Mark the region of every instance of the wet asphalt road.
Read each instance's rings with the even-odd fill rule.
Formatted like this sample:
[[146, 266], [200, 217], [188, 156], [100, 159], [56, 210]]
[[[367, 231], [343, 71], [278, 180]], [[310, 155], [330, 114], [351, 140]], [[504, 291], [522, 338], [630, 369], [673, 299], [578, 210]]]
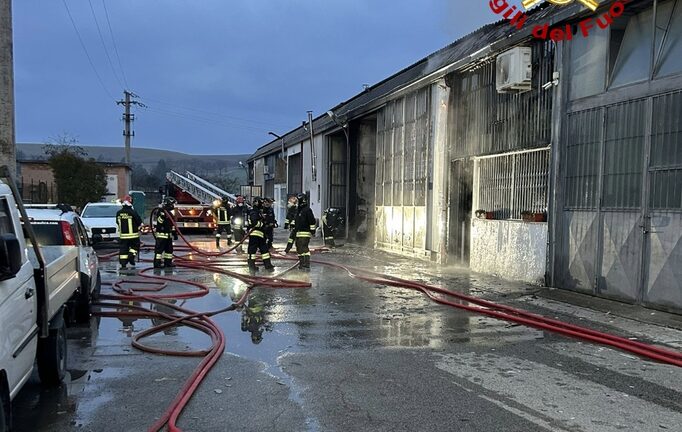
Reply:
[[[230, 312], [214, 318], [227, 336], [227, 349], [183, 414], [178, 424], [186, 431], [662, 431], [682, 431], [682, 371], [678, 368], [644, 361], [624, 353], [433, 304], [414, 292], [355, 281], [343, 272], [316, 265], [309, 274], [296, 271], [287, 277], [313, 282], [312, 290], [255, 290], [249, 302], [249, 311]], [[90, 325], [69, 329], [69, 376], [59, 389], [43, 389], [34, 376], [15, 400], [14, 415], [16, 432], [77, 431], [144, 431], [165, 409], [200, 360], [144, 354], [130, 347], [131, 335], [150, 326], [150, 320], [92, 319]], [[527, 302], [535, 288], [487, 278], [356, 247], [346, 247], [320, 257], [415, 279], [438, 281], [454, 290], [484, 296], [598, 329], [631, 335], [612, 320], [601, 320], [582, 310]], [[184, 306], [200, 312], [229, 305], [244, 289], [243, 284], [225, 276], [178, 269], [174, 274], [215, 286], [207, 296], [185, 302]], [[183, 327], [149, 338], [150, 344], [178, 349], [206, 347], [209, 338]], [[102, 263], [103, 280], [113, 281], [118, 277], [114, 263]], [[665, 329], [665, 338], [682, 342], [682, 333]]]

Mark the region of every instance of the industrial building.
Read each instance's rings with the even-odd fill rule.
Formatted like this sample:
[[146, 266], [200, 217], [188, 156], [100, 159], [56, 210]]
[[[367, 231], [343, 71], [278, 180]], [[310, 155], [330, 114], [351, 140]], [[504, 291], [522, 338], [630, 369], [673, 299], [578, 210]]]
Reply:
[[[476, 272], [572, 290], [678, 312], [682, 310], [682, 0], [603, 2], [596, 13], [576, 1], [566, 7], [547, 3], [528, 12], [524, 26], [511, 25], [508, 20], [487, 25], [384, 80], [255, 151], [249, 162], [251, 181], [284, 206], [288, 193], [309, 193], [316, 216], [329, 206], [347, 209], [350, 239], [386, 250], [443, 263], [463, 265]], [[539, 29], [558, 37], [551, 29], [562, 29], [563, 40], [543, 38]]]

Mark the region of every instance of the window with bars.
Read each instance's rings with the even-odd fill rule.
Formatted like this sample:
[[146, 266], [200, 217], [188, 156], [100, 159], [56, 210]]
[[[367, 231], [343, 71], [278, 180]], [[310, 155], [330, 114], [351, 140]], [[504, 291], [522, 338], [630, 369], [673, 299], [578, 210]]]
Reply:
[[546, 213], [547, 205], [548, 177], [549, 167], [549, 149], [511, 154], [479, 159], [477, 163], [478, 169], [478, 209], [493, 213], [495, 219], [522, 219], [522, 213], [526, 212], [535, 213]]

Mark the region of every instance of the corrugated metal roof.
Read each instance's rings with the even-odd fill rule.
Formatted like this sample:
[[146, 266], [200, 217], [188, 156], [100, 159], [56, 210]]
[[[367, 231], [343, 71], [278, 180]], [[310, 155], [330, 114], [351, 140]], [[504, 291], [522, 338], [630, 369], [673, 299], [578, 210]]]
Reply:
[[[381, 105], [385, 99], [414, 83], [459, 62], [463, 62], [462, 66], [470, 62], [470, 56], [490, 46], [492, 54], [527, 39], [535, 25], [547, 23], [551, 26], [580, 14], [589, 12], [577, 2], [570, 6], [562, 7], [546, 3], [528, 12], [528, 19], [521, 32], [511, 26], [508, 20], [503, 20], [486, 25], [424, 58], [332, 108], [330, 109], [339, 116], [352, 120], [366, 114]], [[309, 135], [301, 126], [284, 135], [285, 146], [289, 147], [308, 139]], [[258, 149], [249, 159], [250, 161], [281, 150], [281, 139], [276, 139]], [[317, 132], [336, 128], [335, 123], [325, 114], [313, 120], [313, 129]]]

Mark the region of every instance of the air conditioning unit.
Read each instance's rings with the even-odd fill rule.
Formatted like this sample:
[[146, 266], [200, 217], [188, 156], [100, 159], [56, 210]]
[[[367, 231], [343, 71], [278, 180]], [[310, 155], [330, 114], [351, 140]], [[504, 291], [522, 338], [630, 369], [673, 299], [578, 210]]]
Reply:
[[529, 47], [517, 47], [498, 55], [496, 62], [496, 88], [499, 93], [503, 93], [522, 92], [531, 90], [532, 74], [532, 49]]
[[270, 173], [270, 167], [268, 165], [264, 165], [264, 175], [269, 175]]

